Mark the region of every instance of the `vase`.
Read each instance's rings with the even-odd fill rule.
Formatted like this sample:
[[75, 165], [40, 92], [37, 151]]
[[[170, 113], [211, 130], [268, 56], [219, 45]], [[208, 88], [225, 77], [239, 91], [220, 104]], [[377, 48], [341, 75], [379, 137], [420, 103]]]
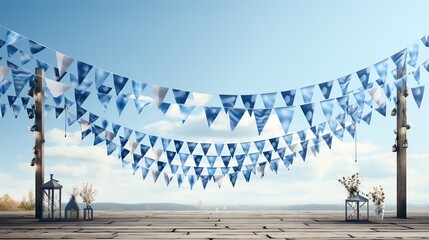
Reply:
[[380, 205], [375, 205], [374, 209], [376, 216], [376, 220], [381, 221], [384, 219], [384, 206]]
[[93, 219], [93, 210], [91, 206], [89, 204], [87, 207], [83, 209], [84, 215], [84, 220], [87, 221], [92, 221]]

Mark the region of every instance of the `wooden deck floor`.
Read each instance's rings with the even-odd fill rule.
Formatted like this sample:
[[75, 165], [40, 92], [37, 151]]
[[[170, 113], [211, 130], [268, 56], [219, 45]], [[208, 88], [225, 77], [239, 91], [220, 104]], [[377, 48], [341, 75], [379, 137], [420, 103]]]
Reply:
[[396, 219], [393, 213], [387, 213], [385, 220], [381, 222], [373, 221], [362, 223], [352, 223], [344, 221], [344, 216], [342, 212], [248, 212], [208, 212], [190, 211], [188, 212], [95, 212], [94, 221], [88, 222], [83, 221], [73, 222], [40, 222], [32, 218], [31, 213], [0, 212], [0, 239], [349, 239], [353, 238], [364, 239], [429, 239], [429, 213], [409, 213], [409, 219]]

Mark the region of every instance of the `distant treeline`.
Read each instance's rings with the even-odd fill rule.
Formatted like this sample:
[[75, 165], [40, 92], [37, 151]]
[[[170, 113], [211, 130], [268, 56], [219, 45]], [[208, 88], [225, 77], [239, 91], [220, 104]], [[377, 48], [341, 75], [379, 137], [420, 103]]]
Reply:
[[7, 193], [0, 197], [0, 211], [7, 211], [28, 210], [34, 210], [35, 208], [35, 203], [34, 194], [30, 191], [28, 194], [28, 196], [19, 201], [15, 200], [8, 194]]

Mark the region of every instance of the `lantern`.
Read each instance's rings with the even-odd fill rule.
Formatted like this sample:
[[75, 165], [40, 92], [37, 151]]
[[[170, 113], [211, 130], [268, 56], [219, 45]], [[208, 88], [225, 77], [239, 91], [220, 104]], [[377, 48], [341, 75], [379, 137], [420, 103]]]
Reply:
[[62, 185], [59, 184], [57, 180], [53, 179], [53, 174], [50, 174], [50, 181], [47, 182], [42, 185], [41, 188], [43, 192], [43, 212], [41, 220], [47, 221], [51, 221], [60, 220], [61, 218], [61, 193]]
[[[345, 221], [369, 221], [369, 203], [368, 198], [365, 197], [359, 194], [356, 194], [356, 195], [349, 197], [345, 200]], [[365, 212], [365, 207], [366, 209], [366, 215]]]
[[79, 207], [76, 201], [76, 197], [74, 196], [73, 195], [70, 199], [69, 203], [66, 206], [64, 212], [65, 210], [65, 219], [68, 220], [79, 220]]

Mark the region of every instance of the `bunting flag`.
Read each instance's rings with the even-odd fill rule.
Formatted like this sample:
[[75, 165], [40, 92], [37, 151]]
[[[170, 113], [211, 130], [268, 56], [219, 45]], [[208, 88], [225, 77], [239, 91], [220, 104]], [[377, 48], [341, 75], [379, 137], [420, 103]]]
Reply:
[[274, 107], [275, 101], [276, 100], [277, 92], [272, 92], [274, 93], [269, 93], [261, 94], [261, 95], [265, 108], [270, 108], [270, 109]]
[[12, 73], [13, 81], [15, 89], [16, 96], [19, 96], [22, 90], [29, 81], [34, 78], [34, 76], [33, 74], [26, 71], [21, 70], [17, 69], [12, 69], [11, 71]]
[[8, 45], [7, 48], [8, 57], [11, 58], [18, 50], [17, 48], [12, 45]]
[[413, 43], [407, 50], [409, 54], [410, 58], [410, 59], [407, 63], [413, 67], [416, 67], [416, 65], [418, 57], [419, 47], [418, 43]]
[[230, 108], [234, 108], [237, 99], [237, 95], [219, 95], [220, 99], [222, 103], [222, 105], [226, 114], [227, 113]]
[[264, 128], [266, 123], [267, 122], [270, 115], [272, 109], [254, 109], [254, 113], [257, 127], [258, 133], [260, 135]]
[[140, 82], [133, 80], [131, 80], [132, 84], [133, 92], [136, 99], [137, 100], [142, 94], [142, 93], [146, 87], [148, 85], [145, 83]]
[[370, 71], [370, 67], [366, 68], [356, 72], [357, 75], [360, 80], [362, 85], [364, 89], [366, 89], [368, 88], [369, 78]]
[[63, 77], [67, 70], [73, 62], [75, 60], [59, 52], [56, 52], [57, 63], [58, 73], [58, 79], [60, 79]]
[[33, 57], [29, 54], [22, 51], [20, 51], [20, 55], [21, 65], [24, 65], [31, 61]]
[[32, 40], [29, 40], [30, 51], [33, 55], [38, 53], [44, 50], [46, 47]]
[[243, 104], [245, 108], [248, 112], [251, 117], [255, 104], [256, 100], [256, 95], [241, 95], [241, 97]]
[[150, 102], [143, 101], [138, 99], [134, 99], [135, 106], [138, 114], [142, 114], [141, 113], [144, 108], [150, 104]]
[[285, 134], [287, 134], [293, 117], [294, 111], [294, 107], [282, 107], [280, 108], [275, 108], [277, 116], [281, 124]]
[[388, 60], [389, 59], [385, 59], [375, 64], [374, 66], [383, 83], [385, 83], [387, 74], [388, 66], [387, 62]]
[[330, 95], [332, 88], [333, 84], [333, 80], [330, 81], [322, 83], [319, 84], [319, 87], [325, 99], [325, 100], [329, 98], [330, 96]]
[[79, 84], [81, 84], [91, 70], [93, 66], [83, 62], [77, 61], [78, 78]]
[[[109, 75], [110, 73], [101, 69], [97, 68], [95, 68], [95, 82], [97, 89], [101, 87]], [[108, 94], [108, 93], [109, 92], [105, 93]], [[110, 90], [109, 91], [110, 93]]]
[[182, 124], [184, 124], [186, 120], [191, 113], [195, 107], [194, 105], [185, 105], [179, 104], [179, 108], [180, 108]]
[[240, 121], [246, 111], [245, 109], [233, 108], [231, 110], [230, 108], [228, 115], [229, 113], [230, 125], [231, 131], [233, 131]]
[[320, 102], [322, 109], [322, 110], [327, 121], [329, 121], [331, 119], [333, 112], [334, 103], [334, 99], [329, 99]]
[[345, 76], [337, 79], [337, 80], [339, 84], [343, 95], [345, 95], [347, 93], [349, 84], [351, 79], [351, 75], [347, 75]]
[[287, 106], [292, 106], [294, 103], [295, 96], [296, 94], [296, 90], [288, 90], [290, 91], [285, 91], [281, 92], [283, 98], [286, 105]]
[[179, 104], [185, 104], [186, 101], [188, 97], [190, 92], [188, 91], [184, 91], [176, 89], [173, 89], [173, 93], [175, 98], [176, 103]]
[[406, 60], [407, 49], [403, 49], [403, 50], [393, 55], [391, 58], [394, 63], [401, 73], [404, 73], [405, 66]]
[[6, 37], [5, 41], [7, 45], [9, 45], [21, 40], [25, 37], [11, 30], [7, 30]]
[[112, 97], [111, 95], [101, 93], [97, 93], [98, 99], [100, 102], [103, 108], [103, 111], [106, 112], [107, 110], [108, 105]]
[[10, 68], [9, 67], [1, 66], [0, 67], [0, 83], [4, 80], [10, 70]]
[[204, 107], [205, 114], [207, 121], [208, 127], [210, 127], [213, 122], [217, 117], [222, 108], [219, 107]]
[[420, 108], [423, 96], [424, 95], [425, 85], [423, 85], [413, 88], [411, 88], [412, 93], [415, 101], [418, 107], [419, 108]]
[[314, 89], [315, 85], [311, 85], [311, 86], [304, 87], [300, 89], [301, 91], [301, 92], [303, 99], [304, 103], [308, 103], [312, 101], [312, 98], [314, 93]]
[[301, 105], [301, 108], [303, 112], [305, 117], [307, 120], [310, 126], [312, 126], [312, 122], [314, 113], [315, 103], [309, 103], [307, 104]]
[[114, 85], [116, 94], [117, 96], [121, 92], [128, 81], [128, 78], [114, 74], [113, 75]]

